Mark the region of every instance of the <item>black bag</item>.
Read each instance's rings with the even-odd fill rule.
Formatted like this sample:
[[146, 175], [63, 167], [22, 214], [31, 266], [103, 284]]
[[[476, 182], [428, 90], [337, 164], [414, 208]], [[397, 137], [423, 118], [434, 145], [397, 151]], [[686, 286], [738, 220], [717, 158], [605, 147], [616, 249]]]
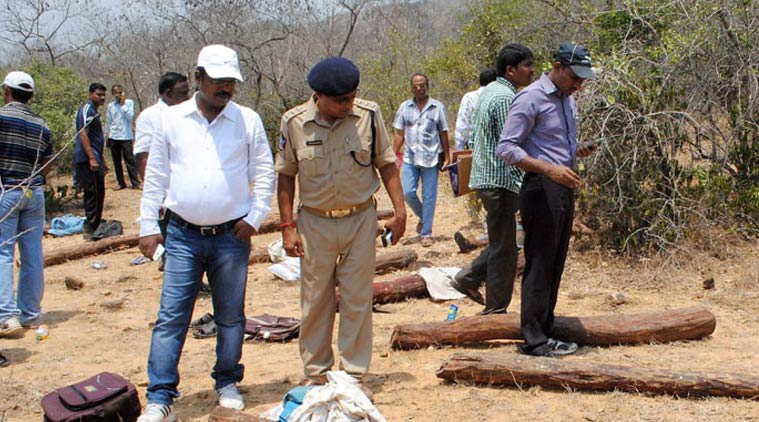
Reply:
[[140, 416], [141, 406], [135, 386], [118, 374], [103, 372], [92, 377], [77, 383], [57, 389], [43, 397], [41, 403], [44, 413], [44, 422], [134, 422]]
[[123, 227], [121, 222], [117, 220], [103, 220], [96, 229], [90, 237], [94, 240], [98, 240], [109, 237], [123, 234]]
[[262, 341], [270, 342], [277, 341], [285, 342], [298, 337], [300, 328], [300, 320], [293, 318], [276, 316], [267, 314], [257, 316], [248, 317], [246, 321], [245, 334], [245, 340]]

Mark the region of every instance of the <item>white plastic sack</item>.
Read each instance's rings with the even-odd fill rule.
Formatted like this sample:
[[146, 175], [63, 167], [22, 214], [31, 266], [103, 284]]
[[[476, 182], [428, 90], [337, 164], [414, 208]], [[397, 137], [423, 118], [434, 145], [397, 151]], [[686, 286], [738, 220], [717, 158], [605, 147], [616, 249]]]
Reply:
[[272, 263], [276, 264], [283, 261], [288, 258], [286, 252], [283, 247], [282, 239], [278, 239], [270, 243], [268, 247], [268, 252]]
[[386, 422], [386, 420], [361, 390], [357, 380], [343, 371], [328, 371], [327, 376], [328, 383], [323, 386], [314, 387], [307, 393], [302, 404], [294, 410], [288, 419], [292, 422]]
[[432, 299], [438, 301], [459, 299], [465, 296], [450, 286], [450, 282], [453, 278], [461, 269], [457, 267], [432, 267], [430, 268], [423, 268], [419, 271], [419, 275], [424, 279], [427, 289]]
[[268, 267], [269, 271], [273, 273], [277, 277], [286, 281], [294, 282], [300, 279], [300, 258], [293, 257], [289, 257], [282, 261]]

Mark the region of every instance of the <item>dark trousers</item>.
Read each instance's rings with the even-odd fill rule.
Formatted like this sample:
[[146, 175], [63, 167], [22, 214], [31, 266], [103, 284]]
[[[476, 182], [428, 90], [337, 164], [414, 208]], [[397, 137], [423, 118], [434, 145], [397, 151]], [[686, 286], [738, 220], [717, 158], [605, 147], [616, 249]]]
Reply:
[[515, 214], [518, 202], [518, 195], [506, 189], [478, 189], [477, 193], [486, 211], [486, 220], [489, 244], [472, 263], [471, 265], [463, 269], [461, 274], [457, 275], [457, 279], [463, 287], [478, 289], [484, 280], [486, 288], [486, 312], [501, 309], [506, 310], [511, 302], [516, 271], [518, 250], [516, 244], [516, 227]]
[[104, 177], [106, 173], [102, 164], [98, 171], [93, 172], [90, 168], [89, 163], [76, 163], [77, 171], [80, 184], [83, 191], [83, 196], [85, 213], [87, 224], [92, 231], [96, 230], [101, 221], [104, 204], [105, 190]]
[[530, 173], [526, 173], [519, 197], [520, 212], [525, 232], [524, 250], [526, 262], [522, 283], [521, 300], [521, 331], [526, 343], [523, 350], [528, 353], [545, 344], [552, 333], [554, 321], [554, 311], [568, 248], [574, 212], [574, 191], [551, 180], [546, 176]]
[[133, 153], [133, 141], [108, 139], [108, 145], [111, 151], [113, 161], [114, 169], [118, 184], [122, 188], [126, 187], [121, 160], [122, 162], [122, 156], [126, 165], [128, 174], [132, 187], [136, 188], [140, 186], [140, 182], [135, 159]]

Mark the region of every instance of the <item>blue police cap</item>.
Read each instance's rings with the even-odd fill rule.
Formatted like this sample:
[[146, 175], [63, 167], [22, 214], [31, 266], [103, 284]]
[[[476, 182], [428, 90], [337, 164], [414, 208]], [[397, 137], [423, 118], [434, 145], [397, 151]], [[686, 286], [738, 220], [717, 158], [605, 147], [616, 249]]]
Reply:
[[309, 86], [315, 91], [330, 96], [337, 96], [345, 94], [358, 88], [360, 77], [360, 72], [353, 62], [343, 57], [339, 57], [335, 56], [324, 59], [313, 66], [308, 75], [307, 79]]

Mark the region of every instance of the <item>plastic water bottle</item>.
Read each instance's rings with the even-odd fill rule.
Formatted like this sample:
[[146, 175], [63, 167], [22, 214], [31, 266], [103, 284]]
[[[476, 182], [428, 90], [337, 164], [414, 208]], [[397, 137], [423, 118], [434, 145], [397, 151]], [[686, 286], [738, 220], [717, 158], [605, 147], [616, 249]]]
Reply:
[[43, 341], [47, 339], [49, 335], [49, 333], [48, 326], [43, 324], [38, 327], [36, 331], [36, 340], [39, 341]]
[[458, 310], [459, 309], [457, 305], [453, 304], [452, 303], [449, 307], [446, 319], [446, 321], [452, 321], [456, 318]]

